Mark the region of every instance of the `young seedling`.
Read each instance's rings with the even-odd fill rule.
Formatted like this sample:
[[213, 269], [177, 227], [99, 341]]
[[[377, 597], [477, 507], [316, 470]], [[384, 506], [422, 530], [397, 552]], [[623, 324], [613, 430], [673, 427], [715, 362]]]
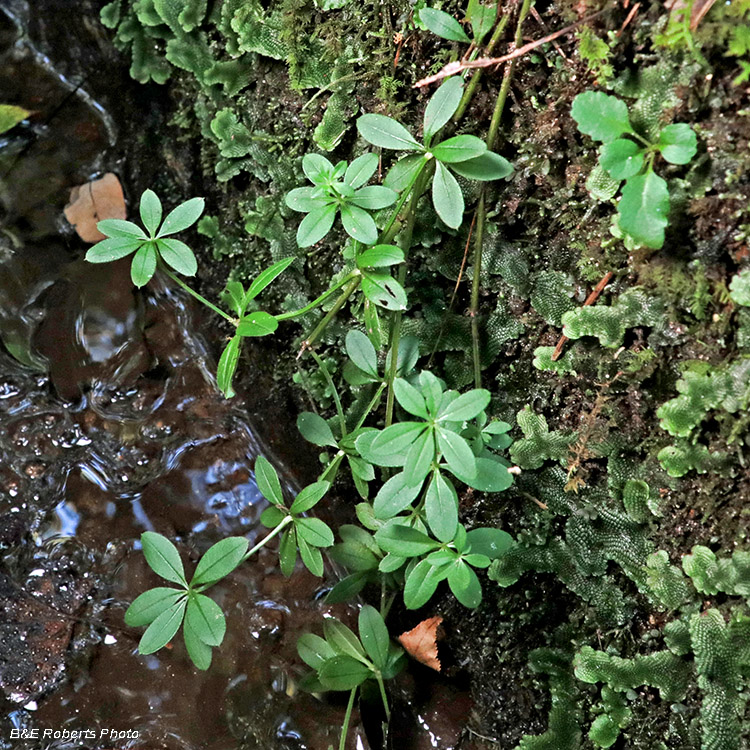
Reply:
[[661, 248], [664, 242], [664, 231], [667, 225], [670, 203], [667, 182], [655, 173], [653, 167], [655, 158], [659, 153], [669, 164], [686, 165], [697, 151], [696, 135], [690, 126], [684, 123], [666, 125], [660, 131], [656, 140], [652, 142], [635, 130], [630, 121], [626, 104], [615, 97], [600, 92], [588, 91], [580, 94], [574, 99], [571, 113], [580, 131], [603, 144], [599, 150], [599, 166], [617, 183], [625, 180], [618, 208], [620, 227], [639, 244], [656, 249]]

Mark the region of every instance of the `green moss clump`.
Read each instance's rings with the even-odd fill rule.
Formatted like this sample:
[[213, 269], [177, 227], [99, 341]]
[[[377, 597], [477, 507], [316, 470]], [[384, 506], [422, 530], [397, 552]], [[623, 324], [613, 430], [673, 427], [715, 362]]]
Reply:
[[550, 431], [545, 417], [534, 413], [529, 405], [517, 414], [517, 422], [525, 437], [517, 441], [511, 446], [510, 451], [511, 460], [523, 469], [538, 469], [548, 460], [558, 461], [562, 463], [566, 461], [569, 454], [570, 447], [577, 438], [577, 433], [566, 431]]
[[684, 557], [682, 562], [684, 571], [691, 579], [697, 591], [703, 594], [714, 595], [720, 593], [747, 598], [750, 598], [750, 552], [737, 550], [732, 554], [731, 558], [718, 558], [708, 547], [697, 545], [692, 548], [692, 553]]
[[541, 271], [534, 278], [533, 288], [531, 294], [531, 304], [541, 317], [550, 325], [557, 327], [561, 325], [563, 314], [574, 309], [576, 305], [572, 298], [573, 290], [571, 280], [567, 275], [557, 271]]
[[750, 269], [746, 269], [734, 276], [730, 284], [730, 297], [736, 304], [744, 306], [750, 306]]
[[667, 551], [661, 550], [650, 555], [646, 561], [647, 578], [646, 585], [650, 599], [668, 610], [675, 610], [691, 598], [692, 592], [681, 570], [676, 566], [670, 564]]
[[542, 371], [552, 371], [559, 375], [564, 375], [569, 374], [573, 376], [577, 374], [571, 362], [570, 352], [565, 354], [557, 360], [552, 360], [552, 355], [554, 351], [554, 347], [548, 346], [543, 346], [535, 348], [534, 355], [533, 366]]

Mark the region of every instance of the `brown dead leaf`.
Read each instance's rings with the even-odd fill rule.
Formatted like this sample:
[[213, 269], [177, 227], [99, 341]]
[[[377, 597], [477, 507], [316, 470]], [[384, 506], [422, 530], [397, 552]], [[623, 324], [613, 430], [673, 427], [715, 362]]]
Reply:
[[444, 619], [440, 616], [434, 616], [421, 622], [411, 630], [399, 635], [398, 640], [408, 653], [419, 662], [438, 671], [442, 670], [438, 655], [436, 637], [437, 629]]
[[101, 178], [82, 185], [72, 188], [68, 205], [64, 209], [65, 218], [75, 229], [77, 233], [85, 242], [94, 243], [106, 238], [96, 228], [97, 222], [106, 219], [126, 219], [126, 206], [122, 188], [118, 177], [112, 173], [107, 173]]

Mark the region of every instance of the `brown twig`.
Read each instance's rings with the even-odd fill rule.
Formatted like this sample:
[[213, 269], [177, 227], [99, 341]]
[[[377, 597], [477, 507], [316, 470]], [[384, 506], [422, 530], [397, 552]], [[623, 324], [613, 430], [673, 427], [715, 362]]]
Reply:
[[466, 69], [483, 68], [494, 66], [521, 57], [539, 47], [569, 33], [584, 24], [604, 13], [606, 9], [590, 15], [558, 31], [516, 49], [507, 55], [496, 58], [478, 58], [472, 61], [458, 61], [447, 64], [440, 72], [416, 82], [413, 87], [423, 87], [454, 75]]
[[[584, 302], [583, 306], [590, 306], [595, 302], [614, 275], [612, 272], [608, 272], [600, 281]], [[562, 354], [563, 349], [568, 337], [564, 335], [562, 335], [556, 346], [551, 358], [552, 361], [557, 361]]]
[[637, 13], [640, 7], [641, 3], [637, 2], [633, 6], [621, 27], [616, 35], [619, 38], [625, 29], [630, 23]]
[[[530, 12], [534, 18], [539, 24], [544, 32], [548, 32], [549, 31], [548, 27], [536, 9], [537, 8], [532, 7]], [[563, 58], [563, 59], [568, 60], [568, 58], [564, 51], [557, 41], [553, 41], [553, 45], [557, 51]]]

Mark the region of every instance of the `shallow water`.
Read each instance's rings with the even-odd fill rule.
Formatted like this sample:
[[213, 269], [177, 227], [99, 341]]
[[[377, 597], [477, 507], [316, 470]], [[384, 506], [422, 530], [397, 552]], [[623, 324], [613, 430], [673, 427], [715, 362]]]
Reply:
[[[297, 692], [296, 682], [304, 671], [295, 651], [296, 638], [305, 630], [319, 630], [324, 612], [346, 617], [348, 612], [322, 604], [320, 596], [329, 584], [300, 571], [287, 581], [277, 570], [275, 551], [266, 550], [210, 592], [227, 613], [228, 633], [207, 674], [192, 668], [179, 637], [171, 648], [145, 658], [135, 653], [139, 633], [122, 625], [124, 608], [140, 592], [158, 582], [138, 551], [138, 536], [145, 530], [156, 530], [175, 540], [189, 566], [216, 540], [235, 533], [256, 539], [262, 501], [251, 468], [259, 452], [267, 453], [238, 401], [225, 401], [215, 387], [210, 352], [197, 334], [201, 324], [185, 296], [157, 280], [140, 294], [130, 285], [127, 262], [93, 267], [81, 259], [85, 248], [61, 218], [70, 188], [106, 171], [118, 171], [117, 125], [81, 88], [77, 89], [27, 43], [12, 22], [0, 12], [0, 98], [36, 111], [29, 122], [0, 137], [0, 368], [0, 678], [6, 718], [0, 726], [0, 748], [163, 748], [167, 750], [246, 748], [323, 750], [336, 743], [344, 706]], [[64, 732], [92, 731], [96, 739], [70, 740]], [[367, 746], [360, 729], [352, 734], [350, 748]], [[140, 734], [114, 740], [102, 730]]]

